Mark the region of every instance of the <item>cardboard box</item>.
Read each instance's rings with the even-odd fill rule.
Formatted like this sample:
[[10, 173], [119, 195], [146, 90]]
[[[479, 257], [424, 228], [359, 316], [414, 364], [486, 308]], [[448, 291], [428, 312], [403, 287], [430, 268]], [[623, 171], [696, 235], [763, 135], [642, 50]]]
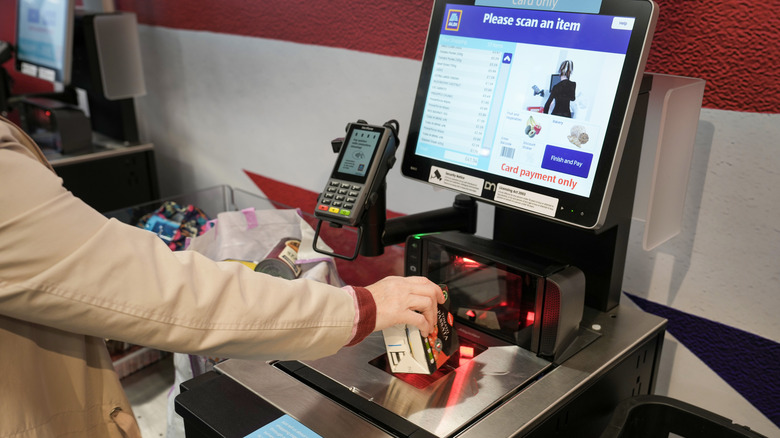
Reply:
[[445, 303], [438, 305], [436, 330], [427, 337], [423, 337], [417, 328], [410, 325], [400, 324], [383, 330], [383, 334], [387, 355], [388, 362], [393, 373], [433, 374], [440, 367], [458, 350], [459, 344], [457, 334], [453, 325], [454, 319], [449, 310], [450, 298], [446, 286], [441, 285], [446, 297]]

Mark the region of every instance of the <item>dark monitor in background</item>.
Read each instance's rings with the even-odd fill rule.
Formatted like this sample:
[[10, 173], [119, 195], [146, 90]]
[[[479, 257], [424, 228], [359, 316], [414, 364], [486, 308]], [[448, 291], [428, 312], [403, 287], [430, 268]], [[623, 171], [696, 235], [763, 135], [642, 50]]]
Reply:
[[[435, 0], [401, 171], [408, 177], [459, 192], [505, 208], [588, 229], [600, 228], [604, 223], [658, 14], [657, 8], [651, 0], [613, 0], [569, 2], [578, 11], [540, 10], [516, 5], [541, 3], [501, 0]], [[571, 60], [574, 66], [572, 81], [576, 82], [577, 105], [584, 105], [571, 118], [540, 113], [536, 83], [546, 83], [551, 71], [558, 72], [562, 60]]]
[[10, 77], [3, 66], [3, 64], [12, 58], [12, 46], [8, 42], [0, 41], [0, 114], [5, 115], [5, 113], [11, 109], [8, 100], [11, 96], [11, 82]]
[[126, 12], [92, 13], [77, 10], [75, 21], [73, 48], [73, 68], [72, 85], [84, 89], [93, 96], [98, 96], [113, 101], [138, 97], [145, 94], [145, 85], [137, 21], [135, 14]]
[[87, 95], [93, 130], [113, 139], [134, 143], [140, 141], [135, 111], [134, 98], [145, 94], [145, 85], [137, 23], [135, 14], [124, 12], [110, 13], [77, 13], [75, 21], [73, 61], [73, 74], [71, 85], [85, 91]]
[[16, 23], [16, 57], [15, 66], [17, 70], [25, 74], [44, 80], [65, 85], [70, 84], [72, 63], [72, 50], [75, 0], [19, 0], [17, 4]]

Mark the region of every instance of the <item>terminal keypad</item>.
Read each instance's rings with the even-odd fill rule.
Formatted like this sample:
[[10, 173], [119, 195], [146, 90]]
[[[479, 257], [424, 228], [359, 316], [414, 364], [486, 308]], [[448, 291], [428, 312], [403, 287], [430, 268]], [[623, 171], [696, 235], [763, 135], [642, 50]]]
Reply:
[[365, 185], [336, 179], [330, 179], [326, 186], [326, 189], [320, 196], [317, 208], [321, 213], [327, 213], [340, 216], [350, 217], [357, 201], [358, 195]]

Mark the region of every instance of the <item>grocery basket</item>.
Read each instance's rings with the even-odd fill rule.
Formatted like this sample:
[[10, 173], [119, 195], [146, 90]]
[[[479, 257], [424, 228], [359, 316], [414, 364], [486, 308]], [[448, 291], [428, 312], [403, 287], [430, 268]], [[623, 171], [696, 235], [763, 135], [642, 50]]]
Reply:
[[180, 194], [138, 205], [125, 207], [120, 209], [104, 213], [105, 216], [130, 224], [134, 224], [143, 216], [154, 211], [166, 201], [171, 201], [181, 205], [192, 205], [198, 207], [210, 218], [216, 218], [218, 213], [226, 211], [234, 211], [253, 207], [257, 209], [291, 208], [287, 206], [252, 193], [225, 185], [221, 185], [186, 193]]
[[[208, 217], [214, 220], [220, 212], [241, 210], [246, 208], [265, 209], [281, 208], [285, 209], [290, 207], [267, 199], [259, 195], [225, 185], [222, 185], [168, 197], [142, 204], [127, 207], [103, 213], [107, 218], [114, 218], [124, 223], [135, 225], [145, 216], [155, 211], [168, 201], [184, 206], [192, 205], [200, 209]], [[170, 353], [150, 348], [107, 339], [107, 346], [111, 355], [112, 361], [119, 378], [123, 378], [139, 370], [155, 363], [170, 355]]]

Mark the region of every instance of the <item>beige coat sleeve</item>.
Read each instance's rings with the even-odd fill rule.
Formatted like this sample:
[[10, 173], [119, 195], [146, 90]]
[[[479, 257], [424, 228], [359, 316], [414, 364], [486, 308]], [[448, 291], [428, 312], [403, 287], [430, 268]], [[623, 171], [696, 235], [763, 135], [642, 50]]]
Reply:
[[76, 333], [125, 341], [169, 351], [205, 355], [265, 359], [316, 358], [334, 353], [350, 340], [355, 314], [355, 300], [346, 290], [306, 280], [289, 281], [256, 273], [240, 264], [227, 262], [216, 263], [194, 252], [171, 252], [161, 240], [147, 231], [107, 219], [62, 188], [60, 179], [23, 148], [14, 146], [0, 125], [0, 308], [2, 315]]

